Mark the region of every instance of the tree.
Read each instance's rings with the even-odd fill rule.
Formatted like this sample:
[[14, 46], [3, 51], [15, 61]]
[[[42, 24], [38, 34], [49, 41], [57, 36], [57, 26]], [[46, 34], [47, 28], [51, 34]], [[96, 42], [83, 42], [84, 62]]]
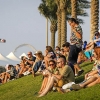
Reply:
[[75, 0], [71, 0], [71, 17], [75, 18], [76, 20], [77, 18], [77, 1]]
[[60, 8], [61, 4], [60, 1], [62, 0], [55, 0], [55, 2], [57, 6], [57, 13], [56, 11], [57, 17], [57, 21], [58, 25], [57, 23], [58, 35], [58, 44], [57, 44], [60, 48], [61, 46], [61, 8], [60, 10], [61, 6]]
[[94, 36], [95, 32], [99, 31], [98, 30], [99, 16], [99, 0], [91, 0], [91, 25], [90, 29], [91, 27], [90, 36], [90, 40], [92, 40]]
[[67, 7], [68, 3], [67, 5], [67, 0], [61, 0], [60, 4], [61, 2], [60, 10], [61, 8], [61, 46], [66, 42], [67, 38], [66, 31], [67, 33], [66, 29], [67, 31], [67, 25], [66, 20], [67, 10], [66, 12]]
[[[62, 44], [66, 42], [67, 38], [66, 39], [67, 35], [67, 22], [66, 22], [69, 17], [71, 17], [71, 0], [53, 0], [55, 1], [51, 0], [42, 0], [42, 3], [40, 4], [38, 8], [41, 14], [50, 20], [51, 23], [50, 29], [51, 33], [51, 45], [54, 49], [55, 43], [55, 38], [54, 32], [55, 30], [55, 33], [57, 28], [58, 32], [58, 45], [60, 48]], [[76, 0], [77, 2], [77, 16], [88, 16], [87, 12], [83, 9], [85, 8], [86, 9], [90, 7], [89, 5], [90, 3], [86, 0]], [[83, 20], [78, 18], [79, 22], [83, 23], [84, 22]], [[52, 27], [54, 27], [55, 29], [51, 28]], [[57, 24], [57, 27], [54, 26], [56, 26]], [[76, 9], [75, 7], [74, 9]], [[55, 21], [55, 25], [54, 24]]]
[[41, 14], [47, 18], [48, 18], [51, 24], [50, 26], [51, 36], [51, 46], [54, 50], [55, 46], [55, 34], [57, 30], [57, 18], [56, 14], [57, 8], [56, 4], [50, 0], [42, 0], [42, 2], [39, 6], [38, 8]]

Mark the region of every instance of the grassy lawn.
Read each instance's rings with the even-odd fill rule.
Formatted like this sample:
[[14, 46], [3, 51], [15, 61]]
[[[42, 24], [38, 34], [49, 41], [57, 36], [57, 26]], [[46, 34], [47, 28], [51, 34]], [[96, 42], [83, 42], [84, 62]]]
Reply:
[[[41, 75], [34, 78], [33, 79], [32, 75], [28, 75], [30, 76], [27, 76], [14, 80], [2, 85], [0, 85], [0, 100], [100, 100], [100, 86], [99, 84], [90, 88], [86, 88], [78, 91], [74, 91], [67, 93], [63, 94], [56, 92], [49, 92], [46, 96], [39, 98], [35, 95], [34, 94], [34, 93], [39, 91], [42, 81], [42, 77]], [[82, 69], [86, 70], [85, 71], [82, 75], [76, 78], [76, 81], [77, 83], [82, 81], [84, 77], [84, 74], [89, 71], [92, 67], [93, 63], [87, 62], [89, 63], [85, 63], [81, 65]]]

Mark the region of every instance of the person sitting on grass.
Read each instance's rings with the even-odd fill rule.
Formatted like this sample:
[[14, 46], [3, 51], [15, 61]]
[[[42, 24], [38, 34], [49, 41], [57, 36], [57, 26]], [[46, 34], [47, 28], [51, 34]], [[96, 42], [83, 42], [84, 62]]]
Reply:
[[25, 57], [22, 57], [21, 61], [22, 59], [21, 64], [21, 69], [19, 73], [19, 77], [21, 77], [21, 76], [30, 74], [32, 71], [32, 67], [35, 61], [36, 57], [34, 56], [33, 56], [32, 52], [28, 52], [27, 56], [28, 54], [28, 58], [24, 56]]
[[[62, 45], [62, 46], [64, 50], [64, 54], [67, 60], [68, 65], [70, 66], [75, 74], [75, 76], [79, 76], [85, 71], [78, 66], [76, 65], [78, 65], [77, 61], [78, 57], [78, 55], [80, 52], [78, 53], [76, 52], [78, 54], [73, 53], [71, 55], [71, 52], [73, 52], [74, 50], [74, 52], [77, 50], [74, 48], [72, 48], [72, 51], [71, 51], [70, 47], [71, 49], [70, 45], [71, 46], [69, 42], [66, 42], [66, 43]], [[67, 59], [70, 58], [72, 60]], [[70, 55], [69, 56], [69, 54], [70, 54]], [[81, 60], [81, 59], [80, 58], [80, 60]], [[79, 60], [78, 59], [78, 61], [79, 61]]]
[[32, 73], [33, 77], [35, 77], [35, 73], [38, 71], [41, 66], [42, 63], [44, 59], [44, 57], [42, 53], [42, 51], [38, 51], [34, 54], [36, 57], [36, 59], [32, 67]]
[[44, 59], [45, 65], [47, 69], [48, 67], [49, 60], [54, 59], [56, 62], [56, 53], [55, 55], [54, 51], [51, 46], [46, 46], [45, 54]]
[[85, 54], [87, 58], [91, 60], [93, 49], [96, 47], [100, 47], [100, 36], [99, 32], [96, 32], [94, 37], [93, 41], [92, 41], [88, 44], [87, 45], [85, 50], [84, 53]]
[[[56, 62], [54, 60], [50, 60], [49, 62], [49, 66], [48, 69], [44, 70], [42, 73], [44, 77], [43, 80], [41, 87], [38, 93], [41, 94], [43, 94], [41, 93], [45, 90], [47, 82], [50, 80], [48, 80], [49, 78], [49, 74], [48, 76], [49, 72], [53, 74], [58, 75], [59, 74], [58, 69], [56, 65]], [[47, 73], [48, 73], [48, 74], [47, 75]]]
[[100, 47], [96, 47], [95, 49], [94, 47], [94, 57], [97, 58], [97, 64], [96, 69], [86, 74], [85, 79], [84, 81], [78, 84], [74, 84], [69, 88], [71, 89], [67, 89], [63, 90], [62, 88], [62, 91], [67, 92], [74, 90], [78, 90], [84, 88], [93, 86], [97, 84], [100, 84]]
[[15, 72], [16, 74], [16, 70], [15, 70], [13, 65], [7, 65], [9, 66], [5, 69], [7, 69], [6, 72], [4, 72], [0, 74], [2, 84], [3, 83], [5, 83], [9, 80], [11, 80], [15, 78], [16, 76]]
[[57, 83], [57, 89], [60, 93], [59, 89], [60, 91], [59, 87], [60, 89], [63, 85], [64, 84], [71, 82], [74, 82], [75, 80], [74, 74], [71, 68], [71, 66], [70, 68], [67, 64], [66, 66], [66, 60], [65, 56], [60, 56], [60, 57], [57, 61], [57, 65], [59, 73], [58, 75], [54, 74], [53, 74], [49, 71], [47, 72], [48, 80], [45, 88], [43, 92], [39, 94], [38, 98], [39, 97], [41, 97], [47, 94], [52, 88], [55, 82]]

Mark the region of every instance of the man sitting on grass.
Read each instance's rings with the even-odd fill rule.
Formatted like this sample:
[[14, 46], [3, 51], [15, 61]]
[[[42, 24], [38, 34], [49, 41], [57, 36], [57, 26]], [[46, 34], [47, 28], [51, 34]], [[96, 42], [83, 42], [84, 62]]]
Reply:
[[74, 74], [71, 68], [71, 66], [70, 68], [67, 64], [66, 66], [66, 60], [65, 56], [61, 56], [57, 61], [57, 65], [59, 73], [59, 75], [53, 74], [48, 71], [47, 75], [49, 75], [48, 81], [44, 90], [41, 94], [40, 93], [38, 97], [41, 97], [45, 95], [50, 91], [48, 90], [51, 90], [54, 84], [54, 81], [55, 83], [56, 81], [58, 88], [59, 86], [58, 91], [60, 87], [61, 88], [63, 84], [69, 83], [70, 82], [74, 82], [75, 80]]

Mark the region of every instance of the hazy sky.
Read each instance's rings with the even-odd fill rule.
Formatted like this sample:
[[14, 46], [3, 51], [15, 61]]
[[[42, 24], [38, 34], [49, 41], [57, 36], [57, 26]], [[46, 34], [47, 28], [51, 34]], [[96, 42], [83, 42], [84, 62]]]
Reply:
[[[43, 51], [45, 50], [46, 42], [46, 19], [41, 15], [40, 14], [38, 10], [38, 7], [41, 1], [42, 0], [0, 0], [0, 38], [2, 38], [6, 39], [7, 42], [4, 44], [5, 43], [0, 43], [0, 53], [1, 53], [6, 56], [7, 55], [15, 49], [18, 45], [25, 44], [29, 44], [34, 46], [37, 50], [41, 50]], [[83, 29], [83, 39], [89, 41], [90, 27], [90, 15], [89, 17], [83, 18], [85, 22], [83, 25], [81, 25]], [[26, 52], [33, 50], [27, 47], [21, 47], [14, 53], [18, 56], [22, 54], [20, 53]], [[68, 39], [69, 41], [70, 33], [70, 28], [68, 24]], [[49, 45], [50, 43], [50, 31], [49, 33]], [[90, 10], [87, 10], [88, 14], [90, 14]], [[57, 42], [57, 38], [56, 39], [56, 44]], [[57, 37], [57, 33], [56, 36]]]

